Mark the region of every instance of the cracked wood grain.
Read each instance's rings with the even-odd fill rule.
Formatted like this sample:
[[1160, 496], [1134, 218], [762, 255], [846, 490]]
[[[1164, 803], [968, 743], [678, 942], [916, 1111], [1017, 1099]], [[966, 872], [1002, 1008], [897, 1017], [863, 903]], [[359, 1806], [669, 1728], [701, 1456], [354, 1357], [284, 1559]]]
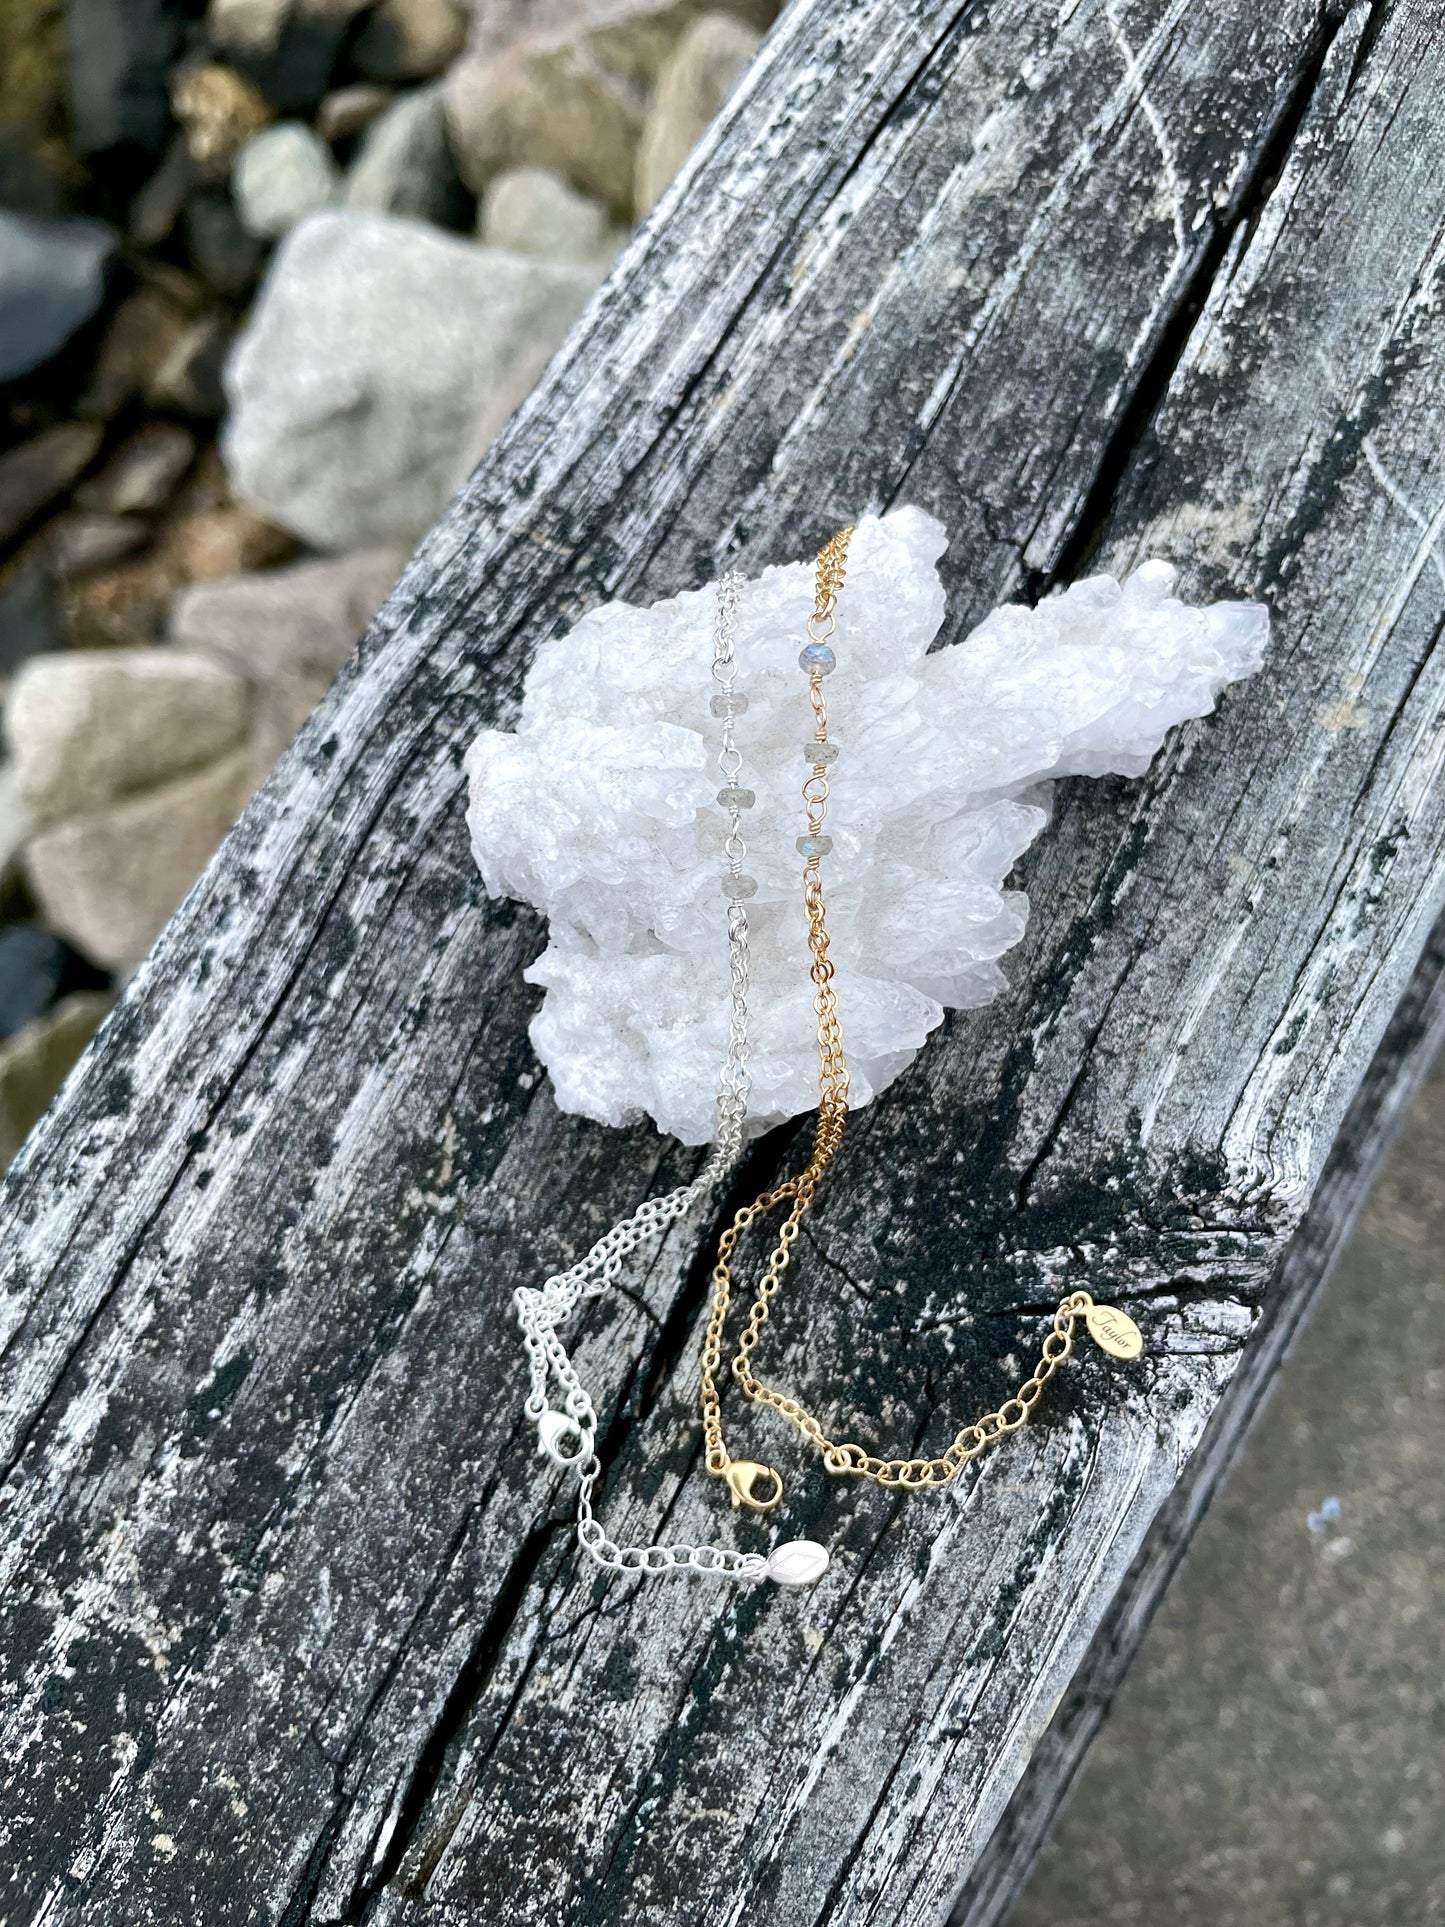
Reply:
[[[547, 380], [427, 544], [329, 699], [172, 926], [8, 1182], [0, 1373], [3, 1919], [6, 1923], [731, 1921], [929, 1923], [945, 1919], [1114, 1600], [1147, 1610], [1196, 1447], [1322, 1268], [1350, 1175], [1420, 1036], [1391, 1023], [1445, 896], [1440, 740], [1442, 48], [1409, 9], [1108, 0], [1053, 5], [799, 0], [658, 224], [635, 245]], [[533, 644], [605, 595], [653, 596], [717, 568], [803, 553], [844, 515], [907, 498], [949, 525], [950, 643], [986, 608], [1084, 558], [1173, 554], [1194, 592], [1265, 594], [1277, 619], [1268, 671], [1174, 741], [1144, 782], [1069, 787], [1025, 871], [1035, 910], [1005, 999], [952, 1023], [851, 1133], [771, 1356], [839, 1419], [930, 1447], [1017, 1377], [1043, 1305], [1082, 1280], [1129, 1300], [1152, 1344], [1137, 1372], [1081, 1355], [1033, 1426], [936, 1502], [838, 1485], [793, 1456], [788, 1524], [838, 1548], [826, 1583], [806, 1598], [595, 1582], [575, 1567], [563, 1501], [520, 1428], [510, 1288], [574, 1252], [645, 1190], [694, 1169], [693, 1153], [558, 1117], [525, 1039], [535, 919], [483, 899], [465, 850], [458, 757], [477, 726], [510, 719]], [[629, 1296], [591, 1308], [578, 1347], [605, 1421], [614, 1531], [717, 1530], [690, 1419], [708, 1224], [681, 1225]], [[1024, 1797], [1042, 1815], [1073, 1757], [1055, 1730]], [[754, 1150], [745, 1189], [790, 1160], [788, 1133]], [[786, 1452], [750, 1414], [738, 1437]]]

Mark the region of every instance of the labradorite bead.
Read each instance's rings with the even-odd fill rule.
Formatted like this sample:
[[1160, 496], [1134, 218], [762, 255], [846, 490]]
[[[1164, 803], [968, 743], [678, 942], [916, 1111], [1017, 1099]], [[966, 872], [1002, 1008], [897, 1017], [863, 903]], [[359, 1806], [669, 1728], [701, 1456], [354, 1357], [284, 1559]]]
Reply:
[[746, 874], [727, 874], [721, 879], [723, 894], [729, 901], [740, 902], [750, 899], [756, 894], [758, 887], [757, 880]]
[[745, 712], [748, 706], [748, 699], [745, 693], [736, 690], [730, 693], [726, 691], [719, 691], [712, 696], [710, 702], [710, 710], [713, 717], [724, 718], [730, 715], [739, 715]]
[[831, 836], [820, 833], [799, 836], [796, 842], [796, 849], [807, 859], [826, 856], [831, 853], [833, 845]]
[[717, 801], [726, 808], [744, 810], [754, 807], [756, 800], [755, 791], [734, 784], [721, 787], [717, 793]]
[[800, 651], [799, 664], [810, 676], [814, 673], [825, 676], [831, 674], [836, 667], [836, 656], [832, 648], [826, 643], [814, 643], [810, 642]]
[[831, 766], [838, 760], [839, 748], [835, 743], [810, 741], [803, 745], [804, 760], [814, 766]]

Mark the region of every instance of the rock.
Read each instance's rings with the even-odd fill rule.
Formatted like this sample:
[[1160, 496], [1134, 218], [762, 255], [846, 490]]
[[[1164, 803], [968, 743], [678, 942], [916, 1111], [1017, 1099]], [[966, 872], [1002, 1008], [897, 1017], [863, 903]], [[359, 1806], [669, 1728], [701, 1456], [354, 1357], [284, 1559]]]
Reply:
[[19, 872], [19, 859], [34, 830], [33, 822], [16, 785], [13, 771], [7, 762], [0, 765], [0, 902], [13, 897]]
[[118, 240], [106, 224], [87, 219], [41, 220], [0, 209], [0, 383], [27, 373], [51, 359], [100, 306], [104, 290], [106, 268]]
[[331, 83], [333, 71], [350, 28], [350, 9], [326, 4], [311, 6], [304, 0], [295, 0], [283, 29], [280, 43], [273, 56], [251, 66], [264, 92], [282, 114], [306, 118], [323, 97]]
[[69, 948], [62, 940], [34, 925], [16, 924], [0, 929], [0, 1039], [8, 1038], [40, 1014], [55, 1000]]
[[466, 15], [449, 0], [383, 0], [370, 14], [355, 44], [352, 57], [358, 70], [377, 80], [398, 82], [432, 77], [445, 71], [461, 50], [466, 36]]
[[471, 203], [457, 176], [447, 143], [444, 106], [439, 87], [431, 86], [403, 95], [374, 122], [346, 179], [342, 197], [347, 206], [424, 219], [445, 225]]
[[242, 506], [227, 506], [196, 512], [177, 521], [166, 531], [162, 549], [178, 584], [206, 582], [271, 566], [289, 558], [296, 548], [292, 538], [259, 515]]
[[66, 583], [65, 612], [71, 643], [82, 651], [148, 647], [157, 639], [163, 618], [178, 590], [190, 582], [209, 580], [285, 560], [295, 552], [294, 540], [249, 510], [234, 506], [216, 506], [175, 515], [161, 524], [150, 547], [137, 560], [93, 571]]
[[0, 7], [0, 205], [42, 217], [60, 212], [63, 194], [62, 169], [53, 132], [64, 111], [66, 50], [62, 15], [54, 0], [9, 0]]
[[74, 145], [85, 156], [123, 145], [159, 153], [167, 131], [167, 75], [179, 47], [184, 9], [162, 0], [64, 0], [70, 55], [70, 113]]
[[565, 50], [529, 51], [514, 49], [495, 61], [460, 60], [446, 78], [445, 95], [451, 146], [462, 178], [480, 196], [497, 173], [522, 163], [550, 168], [606, 202], [624, 218], [629, 215], [637, 144], [640, 138], [647, 100], [643, 90], [619, 84]]
[[52, 547], [52, 562], [57, 574], [66, 578], [72, 578], [113, 563], [132, 553], [144, 544], [150, 533], [147, 523], [135, 516], [112, 514], [79, 514], [65, 517], [56, 527]]
[[234, 69], [218, 62], [184, 68], [174, 79], [171, 92], [172, 105], [192, 160], [212, 178], [222, 177], [243, 147], [272, 120], [272, 109], [257, 85]]
[[186, 270], [167, 261], [149, 256], [132, 258], [130, 265], [138, 277], [173, 303], [185, 315], [194, 314], [206, 305], [206, 292], [202, 283]]
[[[461, 177], [480, 195], [505, 167], [527, 164], [549, 167], [627, 219], [631, 211], [637, 152], [651, 96], [663, 66], [699, 8], [684, 1], [634, 0], [619, 11], [534, 27], [495, 55], [474, 51], [456, 62], [445, 82], [449, 130]], [[498, 36], [482, 35], [481, 45], [496, 44]]]
[[35, 836], [24, 853], [30, 887], [46, 922], [100, 966], [123, 971], [139, 961], [200, 873], [247, 800], [253, 786], [253, 759], [244, 746], [203, 770], [157, 789], [62, 823]]
[[473, 0], [466, 58], [484, 61], [497, 57], [523, 36], [529, 27], [547, 30], [567, 23], [563, 20], [543, 19], [535, 0]]
[[64, 605], [71, 647], [86, 652], [147, 645], [155, 640], [170, 584], [149, 553], [138, 559], [96, 569], [64, 583]]
[[0, 587], [0, 677], [8, 677], [32, 656], [47, 650], [63, 648], [67, 641], [65, 617], [57, 596], [53, 574], [41, 556], [30, 556], [10, 571]]
[[481, 213], [480, 233], [488, 244], [516, 252], [566, 260], [596, 260], [608, 245], [608, 213], [601, 203], [575, 192], [559, 175], [542, 168], [528, 166], [510, 169], [495, 177], [487, 189]]
[[94, 370], [77, 410], [83, 416], [108, 421], [125, 405], [150, 387], [159, 368], [189, 325], [182, 305], [156, 287], [142, 287], [121, 302], [104, 336]]
[[212, 193], [194, 196], [185, 209], [185, 229], [188, 248], [195, 266], [210, 287], [227, 299], [238, 300], [249, 292], [260, 276], [267, 252], [265, 243], [246, 232], [228, 195]]
[[527, 259], [447, 237], [421, 224], [369, 212], [336, 209], [312, 217], [290, 235], [277, 254], [225, 374], [233, 412], [221, 446], [236, 492], [276, 522], [317, 547], [341, 550], [413, 539], [428, 527], [474, 461], [528, 391], [598, 282], [597, 270]]
[[112, 1000], [106, 993], [92, 991], [73, 994], [0, 1045], [0, 1163], [9, 1164], [64, 1083], [109, 1010]]
[[408, 558], [402, 549], [368, 550], [332, 560], [300, 562], [288, 568], [192, 587], [179, 596], [172, 612], [171, 635], [177, 648], [215, 660], [251, 681], [255, 694], [254, 746], [258, 780], [269, 771], [323, 695], [390, 590]]
[[104, 986], [98, 972], [58, 936], [30, 923], [16, 923], [0, 929], [0, 1039], [8, 1038], [41, 1014], [58, 999], [79, 990], [94, 990]]
[[54, 140], [31, 142], [23, 131], [0, 121], [0, 207], [35, 218], [55, 218], [64, 211], [66, 199], [64, 152]]
[[114, 454], [99, 473], [76, 491], [76, 502], [85, 510], [105, 514], [123, 515], [157, 509], [169, 496], [195, 456], [195, 440], [189, 432], [177, 425], [157, 421], [146, 425]]
[[715, 12], [702, 15], [686, 31], [662, 70], [638, 149], [635, 202], [639, 218], [651, 211], [752, 61], [762, 36], [727, 13]]
[[210, 660], [163, 649], [72, 651], [32, 659], [12, 683], [5, 705], [5, 723], [16, 787], [36, 823], [41, 827], [90, 811], [194, 769], [237, 745], [247, 728], [250, 700], [242, 679]]
[[233, 500], [218, 452], [213, 444], [203, 450], [161, 519], [153, 526], [151, 543], [137, 559], [99, 569], [65, 582], [65, 612], [72, 645], [84, 649], [148, 646], [159, 637], [161, 622], [177, 592], [191, 582], [260, 569], [289, 559], [297, 547], [292, 537]]
[[173, 346], [149, 386], [146, 398], [157, 405], [173, 408], [202, 420], [215, 420], [223, 411], [225, 401], [220, 377], [230, 342], [230, 330], [218, 316], [211, 316], [192, 324]]
[[232, 182], [233, 197], [242, 228], [252, 235], [263, 238], [277, 238], [332, 200], [337, 181], [336, 169], [327, 148], [302, 122], [289, 120], [260, 132], [248, 141], [237, 157]]
[[140, 191], [131, 206], [127, 229], [128, 237], [135, 246], [153, 250], [166, 240], [172, 231], [188, 195], [201, 174], [182, 136], [173, 141], [160, 167]]
[[394, 99], [392, 88], [372, 83], [357, 83], [329, 94], [322, 101], [316, 115], [316, 129], [321, 138], [333, 144], [351, 139], [363, 131]]
[[205, 13], [208, 42], [221, 54], [248, 63], [262, 60], [278, 51], [292, 0], [211, 0]]
[[104, 432], [93, 423], [72, 422], [56, 425], [0, 457], [0, 544], [7, 544], [58, 495], [71, 486], [98, 452]]

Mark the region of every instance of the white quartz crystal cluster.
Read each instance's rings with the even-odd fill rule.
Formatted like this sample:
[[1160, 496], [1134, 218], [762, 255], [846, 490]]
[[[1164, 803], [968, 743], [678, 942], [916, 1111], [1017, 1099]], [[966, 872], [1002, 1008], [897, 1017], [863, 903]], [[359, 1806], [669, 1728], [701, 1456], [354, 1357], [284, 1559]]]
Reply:
[[[1035, 607], [998, 608], [960, 644], [929, 654], [946, 608], [936, 567], [946, 532], [927, 514], [907, 508], [857, 525], [834, 640], [839, 667], [825, 684], [832, 738], [840, 745], [827, 821], [834, 848], [822, 866], [854, 1105], [865, 1103], [905, 1068], [948, 1008], [980, 1006], [1002, 987], [999, 960], [1022, 936], [1029, 902], [1004, 881], [1047, 819], [1047, 781], [1063, 775], [1142, 774], [1172, 724], [1208, 713], [1223, 686], [1259, 668], [1267, 636], [1267, 611], [1247, 602], [1189, 608], [1171, 596], [1175, 570], [1150, 561], [1123, 582], [1091, 577]], [[530, 1033], [563, 1109], [616, 1125], [644, 1113], [690, 1144], [709, 1139], [726, 1038], [728, 973], [715, 719], [709, 713], [715, 596], [712, 585], [641, 609], [610, 602], [537, 651], [516, 732], [483, 731], [467, 754], [472, 846], [489, 894], [523, 899], [549, 918], [549, 944], [526, 975], [547, 991]], [[797, 849], [811, 718], [799, 655], [814, 590], [811, 561], [770, 568], [741, 589], [737, 629], [737, 687], [748, 699], [735, 731], [756, 806], [745, 814], [746, 869], [760, 884], [751, 904], [752, 1114], [760, 1125], [807, 1111], [818, 1101], [813, 1020]]]

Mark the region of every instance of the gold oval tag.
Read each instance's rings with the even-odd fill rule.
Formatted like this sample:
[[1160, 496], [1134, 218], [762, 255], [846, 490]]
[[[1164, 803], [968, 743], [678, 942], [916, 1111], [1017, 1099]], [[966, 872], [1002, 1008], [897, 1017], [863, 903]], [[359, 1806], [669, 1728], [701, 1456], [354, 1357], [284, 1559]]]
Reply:
[[1085, 1315], [1088, 1331], [1097, 1344], [1108, 1353], [1120, 1359], [1131, 1360], [1140, 1356], [1144, 1348], [1142, 1334], [1132, 1318], [1116, 1307], [1096, 1304], [1090, 1304]]

